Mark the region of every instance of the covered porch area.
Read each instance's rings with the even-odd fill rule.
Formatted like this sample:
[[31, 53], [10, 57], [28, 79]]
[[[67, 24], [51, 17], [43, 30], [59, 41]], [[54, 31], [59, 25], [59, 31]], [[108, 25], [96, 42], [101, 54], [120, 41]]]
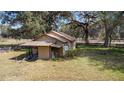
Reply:
[[62, 56], [63, 56], [63, 48], [61, 46], [53, 44], [54, 43], [50, 43], [41, 41], [33, 41], [29, 42], [26, 43], [22, 44], [21, 45], [21, 46], [26, 47], [29, 49], [29, 53], [27, 54], [29, 54], [29, 58], [36, 58], [34, 57], [41, 59], [49, 59], [56, 58]]

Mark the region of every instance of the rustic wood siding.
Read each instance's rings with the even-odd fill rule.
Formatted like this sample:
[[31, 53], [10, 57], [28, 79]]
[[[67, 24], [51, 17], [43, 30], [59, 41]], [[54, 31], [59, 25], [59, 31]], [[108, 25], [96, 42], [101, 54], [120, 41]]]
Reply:
[[56, 43], [56, 44], [61, 46], [63, 43], [60, 41], [55, 39], [48, 36], [44, 36], [46, 35], [43, 36], [36, 40], [40, 41], [44, 41], [52, 43]]
[[50, 57], [50, 52], [51, 54], [50, 49], [50, 47], [46, 46], [47, 47], [41, 46], [43, 47], [38, 47], [38, 58], [43, 59], [49, 59]]
[[37, 54], [38, 51], [37, 48], [32, 48], [32, 52], [33, 54]]

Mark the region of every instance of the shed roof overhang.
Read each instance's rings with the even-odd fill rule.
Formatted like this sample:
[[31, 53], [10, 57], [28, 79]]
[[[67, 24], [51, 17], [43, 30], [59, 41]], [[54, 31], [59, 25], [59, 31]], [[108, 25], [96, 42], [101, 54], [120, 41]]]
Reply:
[[59, 48], [62, 46], [51, 43], [43, 41], [29, 41], [31, 42], [27, 42], [20, 45], [20, 46], [29, 47], [36, 47], [45, 46], [49, 46]]

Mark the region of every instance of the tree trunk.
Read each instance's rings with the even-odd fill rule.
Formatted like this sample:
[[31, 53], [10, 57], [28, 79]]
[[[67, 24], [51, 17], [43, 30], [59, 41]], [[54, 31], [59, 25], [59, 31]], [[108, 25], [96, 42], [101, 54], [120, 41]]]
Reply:
[[109, 47], [110, 43], [109, 45], [110, 37], [110, 29], [108, 29], [108, 27], [106, 23], [106, 21], [104, 22], [105, 32], [105, 36], [104, 43], [104, 47]]
[[111, 33], [110, 36], [109, 47], [111, 46], [112, 37]]
[[85, 34], [85, 44], [89, 44], [89, 38], [88, 40], [89, 36], [89, 33], [88, 24], [85, 24], [84, 28]]
[[85, 31], [85, 43], [88, 44], [89, 44], [89, 39], [88, 41], [89, 36], [89, 32], [87, 28]]
[[105, 38], [104, 45], [105, 47], [109, 47], [109, 39], [110, 41], [109, 35], [109, 31], [106, 31], [105, 34]]

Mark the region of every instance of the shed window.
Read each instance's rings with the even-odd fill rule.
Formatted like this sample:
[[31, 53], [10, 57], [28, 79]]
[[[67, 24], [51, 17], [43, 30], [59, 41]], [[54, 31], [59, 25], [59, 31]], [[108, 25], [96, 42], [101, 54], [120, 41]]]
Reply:
[[69, 48], [68, 44], [64, 44], [64, 49], [65, 51], [69, 50]]

